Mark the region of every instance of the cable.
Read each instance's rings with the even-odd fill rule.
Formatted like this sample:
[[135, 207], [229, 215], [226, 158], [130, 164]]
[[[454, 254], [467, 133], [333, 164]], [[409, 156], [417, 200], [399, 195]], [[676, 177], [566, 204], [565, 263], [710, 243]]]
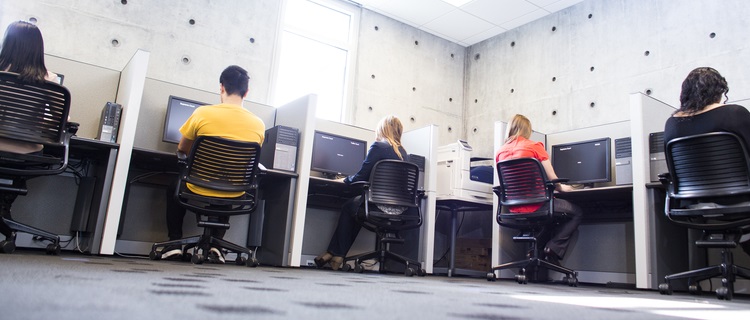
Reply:
[[127, 258], [145, 259], [149, 259], [149, 257], [146, 257], [134, 255], [128, 255], [120, 253], [116, 251], [114, 253], [115, 255]]

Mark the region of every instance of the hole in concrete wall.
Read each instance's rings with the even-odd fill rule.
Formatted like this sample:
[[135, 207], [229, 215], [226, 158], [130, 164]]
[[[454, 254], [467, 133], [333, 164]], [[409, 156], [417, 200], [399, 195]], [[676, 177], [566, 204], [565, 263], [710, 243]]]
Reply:
[[556, 77], [552, 77], [552, 81], [555, 82], [556, 81]]
[[416, 91], [416, 87], [413, 87], [412, 90], [415, 91]]
[[414, 123], [416, 120], [414, 116], [411, 116], [410, 118], [410, 122]]
[[112, 38], [111, 43], [113, 47], [118, 47], [120, 45], [119, 40], [115, 39], [113, 39]]
[[373, 111], [373, 107], [372, 106], [368, 106], [368, 111]]
[[477, 103], [478, 103], [478, 99], [475, 99], [474, 102]]
[[649, 56], [650, 55], [650, 51], [646, 50], [644, 53], [644, 56]]
[[474, 127], [472, 131], [474, 131], [472, 132], [476, 134], [478, 132], [478, 128]]
[[711, 34], [710, 32], [710, 36], [709, 34], [710, 38], [715, 38], [716, 34], [712, 32]]
[[557, 111], [555, 110], [554, 111], [553, 109], [552, 114], [554, 117], [557, 113]]
[[193, 25], [197, 22], [193, 19], [189, 19], [189, 21], [188, 21], [190, 25]]
[[477, 54], [475, 54], [474, 58], [476, 59], [474, 60], [479, 60], [481, 56], [478, 52]]
[[452, 98], [449, 98], [449, 102], [452, 102]]
[[594, 108], [595, 106], [595, 102], [591, 102], [590, 105], [591, 108]]
[[452, 132], [452, 127], [450, 126], [447, 127], [448, 132]]
[[37, 18], [32, 16], [33, 17], [29, 17], [28, 20], [30, 23], [35, 24], [36, 24], [38, 20]]
[[454, 58], [454, 54], [452, 52], [450, 55], [451, 58]]
[[379, 30], [379, 27], [378, 26], [374, 26], [374, 30], [377, 31]]
[[649, 96], [652, 94], [652, 90], [650, 89], [646, 89], [645, 91], [646, 95], [650, 95]]
[[370, 78], [375, 79], [375, 75], [374, 74], [370, 76], [372, 77]]
[[553, 26], [551, 30], [554, 32], [555, 30], [556, 32], [556, 26]]
[[126, 5], [127, 5], [127, 0], [121, 0], [121, 4]]
[[514, 89], [513, 88], [509, 90], [511, 91], [509, 92], [514, 93]]
[[595, 69], [595, 67], [593, 66], [592, 67], [591, 65], [590, 70], [592, 73]]
[[415, 45], [419, 45], [419, 42], [415, 40], [414, 43]]
[[187, 65], [190, 64], [191, 60], [189, 56], [183, 56], [181, 60], [183, 64]]
[[588, 14], [588, 18], [591, 19], [593, 16], [593, 14]]
[[249, 38], [250, 43], [254, 43], [255, 41], [255, 39], [251, 37], [252, 38]]
[[515, 43], [513, 40], [510, 45], [512, 47], [516, 46], [515, 45]]

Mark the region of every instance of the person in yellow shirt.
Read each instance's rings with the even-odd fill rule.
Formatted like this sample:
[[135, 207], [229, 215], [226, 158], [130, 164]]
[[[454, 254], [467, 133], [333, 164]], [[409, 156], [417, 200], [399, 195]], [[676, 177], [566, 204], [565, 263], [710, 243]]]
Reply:
[[[265, 131], [265, 125], [261, 119], [241, 105], [247, 95], [249, 86], [249, 77], [247, 71], [236, 65], [228, 66], [220, 75], [220, 91], [221, 104], [198, 107], [180, 129], [182, 136], [177, 148], [181, 152], [188, 154], [198, 136], [218, 136], [233, 140], [263, 143]], [[173, 199], [174, 188], [167, 191], [167, 220], [168, 236], [170, 240], [182, 239], [182, 225], [186, 210]], [[231, 193], [199, 187], [188, 183], [187, 187], [190, 191], [201, 195], [230, 198], [241, 196], [242, 194]], [[161, 259], [178, 258], [184, 253], [181, 246], [163, 248]], [[224, 263], [223, 253], [216, 248], [212, 248], [208, 254], [209, 262]], [[222, 238], [226, 230], [217, 230], [215, 236]], [[227, 223], [229, 216], [219, 218], [218, 222]]]

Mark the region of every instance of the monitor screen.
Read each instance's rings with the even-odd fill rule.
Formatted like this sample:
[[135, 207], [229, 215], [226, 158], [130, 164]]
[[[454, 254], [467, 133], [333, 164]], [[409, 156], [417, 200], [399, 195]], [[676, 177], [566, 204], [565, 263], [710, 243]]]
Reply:
[[611, 181], [611, 153], [610, 138], [607, 138], [556, 145], [552, 146], [551, 162], [555, 172], [559, 178], [565, 178], [569, 179], [568, 184], [592, 184], [596, 182], [607, 182]]
[[163, 137], [162, 141], [170, 143], [179, 143], [182, 136], [179, 130], [180, 128], [192, 114], [195, 109], [200, 106], [206, 105], [206, 103], [199, 102], [178, 97], [170, 96], [169, 99], [166, 112], [164, 126]]
[[342, 175], [347, 176], [358, 172], [365, 158], [367, 145], [365, 141], [331, 134], [319, 131], [315, 131], [314, 135], [312, 157], [311, 170], [317, 171], [329, 175]]

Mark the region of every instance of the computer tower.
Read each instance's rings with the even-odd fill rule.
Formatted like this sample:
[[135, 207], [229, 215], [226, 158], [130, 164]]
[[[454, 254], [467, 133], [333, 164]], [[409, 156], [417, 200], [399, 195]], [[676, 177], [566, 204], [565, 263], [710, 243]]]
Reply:
[[419, 189], [424, 190], [424, 182], [426, 158], [423, 156], [414, 154], [410, 154], [409, 157], [408, 161], [417, 165], [419, 169], [418, 188]]
[[664, 173], [668, 172], [665, 155], [665, 151], [664, 132], [658, 132], [654, 133], [649, 133], [649, 150], [650, 172], [650, 178], [651, 182], [658, 182], [659, 180], [658, 175]]
[[265, 139], [261, 149], [260, 163], [268, 169], [275, 169], [296, 172], [297, 152], [299, 140], [299, 129], [279, 125], [266, 130], [265, 135]]
[[121, 105], [111, 102], [107, 102], [103, 108], [100, 119], [99, 130], [97, 137], [98, 140], [107, 142], [116, 143], [122, 109]]
[[631, 137], [615, 139], [615, 185], [628, 185], [633, 183], [632, 164], [632, 154]]

